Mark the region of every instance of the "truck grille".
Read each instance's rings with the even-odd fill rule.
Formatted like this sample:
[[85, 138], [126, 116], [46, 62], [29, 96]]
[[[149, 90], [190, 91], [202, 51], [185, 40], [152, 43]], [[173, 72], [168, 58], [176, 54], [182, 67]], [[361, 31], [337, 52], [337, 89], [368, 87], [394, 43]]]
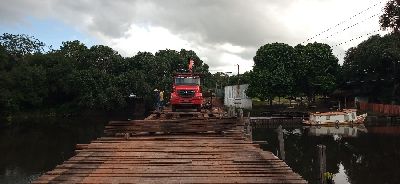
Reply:
[[193, 90], [178, 90], [178, 93], [180, 97], [187, 98], [194, 97], [195, 93], [195, 91]]

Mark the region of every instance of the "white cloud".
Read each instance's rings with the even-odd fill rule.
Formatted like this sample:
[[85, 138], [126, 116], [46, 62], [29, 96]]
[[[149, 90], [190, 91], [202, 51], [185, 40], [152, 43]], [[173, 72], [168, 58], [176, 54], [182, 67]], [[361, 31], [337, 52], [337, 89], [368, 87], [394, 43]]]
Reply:
[[246, 50], [244, 49], [246, 48], [237, 45], [233, 45], [230, 43], [225, 43], [221, 45], [217, 45], [218, 48], [219, 46], [222, 50], [232, 53], [241, 53]]
[[189, 49], [192, 47], [188, 41], [181, 38], [177, 35], [172, 34], [168, 29], [161, 27], [155, 27], [148, 25], [144, 25], [140, 26], [136, 25], [131, 25], [128, 31], [125, 32], [122, 37], [118, 38], [110, 38], [103, 35], [102, 40], [112, 47], [118, 51], [124, 56], [131, 56], [135, 55], [138, 51], [146, 51], [154, 53], [158, 51], [158, 50], [169, 49], [179, 50], [183, 48], [185, 49]]
[[240, 74], [242, 74], [246, 71], [247, 71], [251, 70], [254, 63], [252, 60], [247, 60], [240, 57], [234, 54], [228, 53], [224, 52], [226, 53], [222, 53], [219, 57], [220, 62], [224, 64], [221, 66], [216, 67], [214, 68], [218, 71], [225, 72], [232, 72], [233, 74], [237, 74], [238, 69], [237, 65], [239, 65], [239, 70]]
[[198, 39], [194, 41], [187, 40], [181, 36], [172, 34], [168, 29], [161, 27], [154, 27], [150, 25], [143, 25], [139, 26], [132, 24], [127, 32], [125, 32], [121, 38], [111, 38], [105, 35], [98, 35], [103, 42], [116, 50], [124, 56], [132, 56], [141, 51], [146, 51], [154, 53], [163, 49], [172, 49], [177, 50], [184, 49], [193, 50], [200, 56], [205, 56], [201, 58], [212, 67], [211, 69], [211, 73], [233, 71], [233, 73], [237, 73], [237, 64], [241, 65], [241, 73], [251, 70], [251, 68], [253, 61], [250, 59], [244, 59], [237, 54], [244, 52], [246, 49], [240, 46], [236, 46], [229, 43], [219, 44], [212, 46], [206, 44], [198, 43]]
[[[0, 26], [19, 24], [26, 24], [23, 17], [36, 17], [57, 19], [83, 32], [99, 39], [101, 44], [105, 44], [110, 46], [126, 56], [130, 56], [139, 51], [149, 51], [154, 53], [158, 50], [167, 48], [179, 50], [182, 48], [194, 50], [210, 67], [214, 71], [220, 71], [233, 70], [230, 65], [239, 64], [244, 71], [250, 70], [253, 64], [252, 59], [259, 47], [267, 43], [284, 42], [294, 46], [338, 23], [371, 6], [380, 1], [372, 0], [267, 0], [217, 0], [162, 0], [119, 0], [107, 1], [85, 0], [68, 1], [56, 0], [45, 0], [33, 3], [28, 0], [5, 0], [0, 8]], [[369, 16], [381, 13], [384, 3], [372, 8], [349, 21], [309, 41], [323, 42], [333, 45], [347, 41], [353, 38], [366, 34], [379, 28], [378, 16], [361, 22]], [[343, 58], [345, 50], [368, 38], [364, 37], [333, 48], [333, 52], [340, 58]], [[347, 26], [357, 23], [362, 22], [355, 27], [342, 31]]]
[[[284, 14], [286, 16], [277, 16], [287, 28], [291, 30], [290, 35], [303, 35], [300, 37], [292, 36], [293, 39], [288, 41], [288, 43], [293, 45], [304, 42], [306, 43], [321, 42], [329, 44], [332, 48], [334, 53], [339, 59], [339, 63], [343, 63], [344, 52], [348, 49], [357, 45], [361, 42], [369, 37], [367, 34], [372, 33], [377, 34], [379, 33], [384, 34], [387, 32], [379, 32], [379, 16], [381, 13], [386, 1], [367, 0], [356, 0], [350, 1], [342, 0], [330, 1], [305, 0], [293, 2]], [[364, 36], [362, 38], [354, 39], [360, 36]], [[314, 38], [308, 41], [306, 40], [310, 38]], [[359, 13], [359, 15], [353, 16]]]

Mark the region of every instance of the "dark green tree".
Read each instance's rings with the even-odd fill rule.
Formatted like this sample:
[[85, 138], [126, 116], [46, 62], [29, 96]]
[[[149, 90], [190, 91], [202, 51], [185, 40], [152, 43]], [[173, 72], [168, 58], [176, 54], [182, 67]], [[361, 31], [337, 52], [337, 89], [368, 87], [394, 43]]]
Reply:
[[[179, 72], [186, 72], [188, 69], [189, 60], [191, 57], [194, 62], [193, 72], [197, 73], [201, 73], [204, 75], [203, 80], [207, 81], [210, 74], [208, 71], [208, 65], [204, 64], [202, 60], [198, 57], [194, 51], [182, 49], [180, 52], [173, 50], [166, 49], [168, 50], [162, 50], [158, 51], [155, 55], [155, 60], [157, 67], [157, 71], [155, 71], [159, 79], [157, 84], [158, 88], [164, 89], [167, 93], [167, 97], [171, 89], [173, 80], [172, 79], [174, 73]], [[212, 87], [208, 86], [206, 87]]]
[[44, 51], [44, 48], [45, 44], [34, 37], [23, 34], [19, 34], [17, 35], [6, 33], [2, 33], [4, 34], [0, 36], [0, 44], [4, 46], [10, 55], [14, 56], [15, 57], [20, 57], [27, 54], [40, 53]]
[[253, 59], [255, 64], [252, 72], [250, 76], [250, 85], [247, 91], [247, 95], [253, 97], [257, 97], [261, 99], [269, 99], [271, 103], [273, 98], [277, 96], [289, 96], [293, 94], [294, 79], [293, 72], [294, 67], [295, 63], [295, 52], [294, 48], [286, 44], [282, 43], [274, 43], [270, 44], [267, 44], [259, 48], [256, 55]]
[[3, 89], [11, 93], [11, 97], [9, 103], [14, 103], [8, 105], [14, 106], [19, 109], [25, 110], [35, 108], [41, 107], [47, 94], [46, 74], [44, 68], [40, 66], [30, 66], [27, 64], [20, 64], [12, 69], [8, 74], [7, 78], [12, 80], [6, 80], [6, 82]]
[[210, 90], [218, 95], [222, 96], [223, 91], [225, 86], [229, 85], [228, 81], [229, 77], [226, 73], [221, 72], [217, 72], [217, 73], [206, 75], [206, 79], [204, 80], [204, 84], [203, 91], [209, 92]]
[[296, 90], [295, 90], [298, 95], [305, 94], [310, 100], [314, 100], [315, 95], [327, 95], [331, 93], [336, 89], [337, 83], [337, 79], [339, 75], [340, 70], [337, 58], [333, 55], [332, 50], [329, 45], [321, 43], [310, 43], [304, 46], [302, 45], [298, 45], [295, 47], [296, 53], [296, 64], [294, 72], [296, 85]]
[[400, 0], [389, 0], [384, 8], [384, 13], [380, 16], [380, 20], [379, 20], [381, 28], [384, 30], [390, 29], [393, 33], [400, 33]]
[[400, 34], [389, 34], [382, 37], [378, 35], [371, 36], [369, 39], [364, 41], [357, 46], [349, 49], [346, 54], [344, 63], [342, 67], [344, 80], [345, 82], [344, 86], [360, 92], [360, 95], [369, 96], [370, 101], [384, 103], [400, 103], [400, 49]]
[[195, 60], [194, 71], [209, 74], [207, 65], [198, 57], [194, 51], [183, 49], [179, 51], [171, 50], [160, 50], [154, 55], [148, 52], [140, 52], [132, 57], [124, 58], [111, 48], [103, 45], [96, 45], [89, 48], [77, 40], [64, 42], [59, 49], [44, 52], [44, 44], [33, 37], [25, 35], [14, 35], [5, 33], [0, 39], [0, 113], [9, 112], [15, 112], [19, 110], [38, 110], [46, 108], [81, 111], [86, 109], [101, 110], [119, 110], [127, 105], [129, 95], [133, 94], [140, 98], [151, 99], [153, 90], [157, 88], [166, 91], [166, 99], [171, 89], [173, 73], [183, 68], [187, 69], [189, 57]]
[[125, 91], [130, 94], [132, 93], [141, 97], [145, 97], [147, 94], [151, 94], [154, 89], [158, 84], [159, 79], [160, 75], [158, 75], [160, 66], [156, 62], [155, 57], [152, 53], [148, 52], [138, 52], [135, 56], [125, 59], [125, 64], [127, 67], [127, 71], [119, 76], [122, 79], [120, 83], [121, 86], [124, 86]]
[[9, 57], [8, 53], [5, 47], [3, 47], [0, 43], [0, 71], [7, 71], [11, 69], [13, 65], [13, 61], [12, 63]]
[[238, 75], [229, 76], [229, 85], [245, 84], [249, 84], [251, 80], [250, 78], [251, 74], [252, 73], [247, 71], [243, 73], [238, 76]]
[[40, 107], [44, 104], [45, 99], [47, 95], [46, 71], [44, 67], [37, 63], [39, 59], [44, 55], [42, 53], [44, 45], [43, 43], [33, 37], [25, 35], [16, 35], [5, 33], [0, 38], [0, 107], [0, 113], [9, 112], [19, 110], [27, 110]]
[[99, 45], [95, 45], [90, 48], [86, 57], [85, 60], [91, 66], [89, 67], [95, 68], [105, 73], [113, 75], [117, 75], [123, 71], [124, 71], [123, 59], [121, 55], [117, 54], [119, 53], [107, 46]]
[[79, 63], [80, 65], [80, 67], [88, 67], [85, 65], [84, 64], [89, 51], [87, 47], [82, 43], [77, 40], [73, 41], [70, 41], [62, 42], [62, 45], [59, 50], [54, 51], [58, 53], [66, 59], [76, 63], [78, 65], [76, 66], [77, 68]]

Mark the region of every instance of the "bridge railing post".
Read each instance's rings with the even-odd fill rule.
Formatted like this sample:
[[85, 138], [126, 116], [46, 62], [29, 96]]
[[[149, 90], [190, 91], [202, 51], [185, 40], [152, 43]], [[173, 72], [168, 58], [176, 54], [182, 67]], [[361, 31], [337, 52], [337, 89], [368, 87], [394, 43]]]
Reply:
[[252, 125], [250, 119], [250, 113], [249, 111], [247, 115], [247, 119], [249, 126], [249, 132], [250, 138], [248, 138], [252, 141], [253, 140], [252, 137]]
[[238, 117], [239, 117], [242, 122], [244, 117], [243, 110], [244, 109], [238, 109]]
[[324, 145], [317, 145], [318, 153], [318, 161], [319, 175], [318, 179], [320, 184], [326, 184], [326, 177], [325, 179], [324, 175], [326, 172], [326, 146]]
[[235, 107], [231, 106], [229, 106], [228, 111], [228, 117], [235, 117], [236, 115], [235, 109], [236, 111]]
[[278, 135], [279, 149], [279, 153], [280, 159], [285, 160], [285, 156], [284, 143], [283, 130], [281, 125], [279, 125], [277, 131]]

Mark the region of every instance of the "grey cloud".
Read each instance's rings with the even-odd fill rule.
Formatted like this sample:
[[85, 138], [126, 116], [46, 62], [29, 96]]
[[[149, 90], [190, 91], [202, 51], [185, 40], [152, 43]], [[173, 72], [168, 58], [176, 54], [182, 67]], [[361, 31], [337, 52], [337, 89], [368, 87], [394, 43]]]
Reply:
[[43, 8], [43, 7], [47, 7], [47, 2], [45, 1], [34, 1], [14, 0], [7, 0], [3, 2], [1, 2], [0, 11], [0, 25], [5, 25], [9, 24], [13, 25], [17, 24], [21, 22], [28, 23], [24, 21], [24, 19], [29, 16], [38, 16], [43, 12], [47, 12], [47, 8]]
[[[125, 0], [115, 0], [111, 1], [99, 0], [76, 0], [72, 1], [56, 0], [46, 0], [33, 3], [30, 1], [14, 0], [1, 7], [3, 17], [1, 20], [9, 20], [13, 15], [24, 16], [29, 16], [33, 10], [35, 15], [46, 14], [52, 17], [57, 17], [72, 25], [83, 27], [83, 29], [93, 32], [100, 33], [111, 38], [116, 38], [121, 37], [131, 24], [147, 24], [164, 27], [168, 29], [175, 34], [197, 34], [201, 36], [204, 42], [211, 43], [230, 43], [244, 47], [260, 45], [269, 41], [279, 41], [284, 39], [285, 29], [272, 15], [283, 9], [291, 0], [271, 0], [267, 1], [259, 0], [250, 0], [246, 1], [232, 0], [161, 0], [163, 1], [155, 0], [150, 1], [138, 0], [133, 1]], [[91, 20], [91, 22], [86, 22], [83, 20]], [[7, 16], [11, 16], [8, 18], [3, 18]]]
[[206, 42], [211, 43], [221, 43], [228, 42], [236, 45], [249, 46], [260, 45], [269, 40], [278, 40], [283, 39], [284, 31], [279, 22], [275, 21], [274, 16], [267, 16], [272, 11], [276, 10], [285, 5], [286, 1], [255, 1], [234, 1], [230, 0], [214, 1], [174, 1], [169, 0], [165, 1], [152, 1], [158, 9], [145, 20], [153, 20], [154, 24], [163, 26], [168, 28], [174, 32], [183, 34], [186, 32], [195, 32], [203, 35]]
[[245, 51], [239, 54], [243, 59], [245, 59], [252, 60], [255, 55], [256, 55], [256, 51], [258, 50], [258, 46], [257, 48], [253, 47], [247, 47]]
[[79, 26], [91, 32], [100, 33], [104, 35], [112, 38], [116, 38], [121, 37], [133, 22], [134, 16], [134, 11], [131, 11], [137, 6], [135, 1], [123, 1], [119, 0], [109, 1], [102, 0], [98, 1], [83, 0], [69, 1], [58, 0], [56, 1], [51, 1], [54, 9], [53, 15], [69, 23], [70, 24]]
[[[115, 0], [111, 1], [105, 0], [76, 0], [72, 1], [58, 0], [45, 0], [33, 2], [26, 0], [5, 0], [9, 3], [4, 3], [0, 8], [0, 24], [11, 22], [15, 19], [20, 19], [26, 16], [42, 16], [46, 17], [57, 18], [72, 26], [87, 32], [112, 38], [122, 38], [131, 24], [142, 25], [147, 25], [163, 27], [171, 31], [171, 33], [179, 36], [198, 46], [212, 48], [217, 44], [229, 43], [245, 48], [244, 52], [235, 55], [247, 60], [251, 60], [258, 48], [268, 42], [283, 42], [294, 39], [286, 36], [291, 34], [286, 32], [287, 28], [282, 26], [281, 22], [276, 19], [275, 15], [282, 13], [291, 0], [248, 0], [244, 1], [240, 0], [135, 0]], [[216, 67], [222, 64], [214, 62], [218, 57], [220, 53], [216, 51], [208, 51], [207, 56]]]

